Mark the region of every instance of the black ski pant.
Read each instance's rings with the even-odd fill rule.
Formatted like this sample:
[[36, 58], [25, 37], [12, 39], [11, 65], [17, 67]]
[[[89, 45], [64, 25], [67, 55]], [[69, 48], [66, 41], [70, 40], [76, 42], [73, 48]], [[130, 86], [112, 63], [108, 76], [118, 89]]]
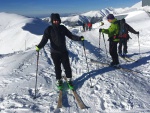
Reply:
[[62, 78], [61, 73], [62, 72], [61, 67], [61, 63], [63, 65], [65, 72], [67, 78], [72, 78], [72, 73], [69, 60], [68, 52], [58, 53], [53, 53], [52, 51], [51, 55], [55, 68], [56, 80], [57, 78], [57, 80]]
[[120, 39], [119, 45], [118, 48], [118, 53], [121, 54], [122, 54], [122, 45], [123, 47], [123, 53], [127, 53], [127, 39]]
[[115, 64], [119, 64], [118, 56], [117, 51], [117, 43], [119, 42], [109, 41], [109, 52], [112, 58], [113, 63]]

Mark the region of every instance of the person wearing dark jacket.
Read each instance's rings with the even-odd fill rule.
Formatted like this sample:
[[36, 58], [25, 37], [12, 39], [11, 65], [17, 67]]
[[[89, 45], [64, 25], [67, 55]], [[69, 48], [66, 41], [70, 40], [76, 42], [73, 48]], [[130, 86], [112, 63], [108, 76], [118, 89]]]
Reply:
[[60, 17], [58, 13], [52, 13], [51, 16], [51, 21], [52, 25], [51, 25], [45, 29], [43, 37], [41, 41], [36, 47], [36, 51], [38, 51], [45, 46], [48, 41], [49, 40], [50, 40], [51, 48], [51, 55], [53, 62], [55, 66], [55, 71], [57, 83], [57, 86], [59, 90], [62, 90], [62, 86], [61, 65], [62, 64], [65, 70], [65, 72], [67, 79], [68, 83], [68, 87], [71, 89], [73, 89], [72, 78], [72, 73], [70, 65], [68, 52], [66, 46], [66, 41], [65, 36], [66, 36], [71, 39], [75, 41], [83, 41], [84, 39], [84, 37], [82, 36], [77, 36], [72, 34], [64, 25], [60, 25], [61, 21]]
[[[139, 32], [134, 30], [130, 25], [126, 23], [125, 19], [122, 19], [120, 25], [121, 23], [121, 25], [124, 29], [123, 30], [125, 33], [119, 37], [120, 39], [118, 48], [118, 52], [120, 56], [124, 57], [127, 53], [128, 52], [127, 49], [127, 41], [128, 41], [130, 37], [128, 33], [130, 32], [135, 34], [139, 34]], [[123, 54], [122, 51], [122, 45], [123, 47]]]

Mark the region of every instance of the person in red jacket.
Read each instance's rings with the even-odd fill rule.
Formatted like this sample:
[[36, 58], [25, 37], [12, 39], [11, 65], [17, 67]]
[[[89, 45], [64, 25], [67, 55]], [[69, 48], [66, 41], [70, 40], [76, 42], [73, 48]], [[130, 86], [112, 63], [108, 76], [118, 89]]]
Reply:
[[49, 40], [50, 40], [51, 48], [51, 55], [53, 62], [55, 66], [55, 71], [57, 83], [57, 86], [59, 90], [62, 90], [63, 87], [62, 86], [61, 65], [62, 64], [65, 70], [65, 72], [67, 79], [68, 83], [68, 87], [72, 90], [75, 88], [73, 88], [72, 79], [72, 73], [69, 60], [68, 52], [66, 46], [66, 36], [71, 39], [75, 41], [83, 41], [84, 39], [84, 37], [82, 36], [77, 36], [72, 34], [64, 25], [60, 25], [61, 21], [60, 17], [58, 13], [52, 13], [51, 16], [51, 21], [52, 25], [49, 26], [45, 29], [43, 37], [41, 41], [36, 47], [36, 51], [38, 51], [45, 46], [48, 41]]
[[88, 26], [89, 32], [92, 28], [92, 23], [90, 22], [89, 21]]

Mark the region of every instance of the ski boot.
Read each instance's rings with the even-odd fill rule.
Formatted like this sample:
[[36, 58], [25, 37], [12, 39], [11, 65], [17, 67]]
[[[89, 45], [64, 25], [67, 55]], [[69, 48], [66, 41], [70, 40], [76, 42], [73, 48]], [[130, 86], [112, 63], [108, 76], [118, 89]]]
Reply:
[[63, 88], [63, 82], [60, 78], [60, 80], [57, 80], [57, 84], [56, 85], [58, 89], [58, 90], [62, 90]]
[[123, 53], [122, 57], [126, 57], [126, 53]]
[[111, 62], [109, 66], [111, 67], [118, 68], [120, 67], [119, 63], [117, 63]]
[[68, 81], [67, 82], [68, 86], [70, 90], [74, 90], [74, 87], [71, 80], [70, 80]]

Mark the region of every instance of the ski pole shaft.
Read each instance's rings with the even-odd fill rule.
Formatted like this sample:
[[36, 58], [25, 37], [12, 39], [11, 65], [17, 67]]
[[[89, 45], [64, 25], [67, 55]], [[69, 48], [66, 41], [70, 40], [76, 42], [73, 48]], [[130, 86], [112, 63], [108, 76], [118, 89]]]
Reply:
[[91, 79], [91, 76], [89, 72], [89, 68], [87, 60], [86, 51], [85, 50], [84, 41], [82, 41], [83, 45], [84, 52], [86, 60], [87, 67], [90, 78], [90, 82], [91, 84], [90, 88], [94, 87], [92, 85]]
[[99, 55], [100, 53], [100, 44], [101, 36], [101, 32], [99, 32]]
[[36, 72], [36, 76], [35, 89], [35, 95], [34, 99], [36, 99], [36, 95], [37, 85], [37, 77], [38, 71], [38, 67], [39, 55], [39, 50], [37, 53], [37, 65]]
[[102, 33], [104, 42], [106, 53], [108, 59], [108, 57], [107, 50], [105, 41], [104, 34], [105, 33]]
[[139, 51], [139, 56], [141, 59], [140, 49], [140, 45], [139, 34], [138, 35], [138, 39]]

